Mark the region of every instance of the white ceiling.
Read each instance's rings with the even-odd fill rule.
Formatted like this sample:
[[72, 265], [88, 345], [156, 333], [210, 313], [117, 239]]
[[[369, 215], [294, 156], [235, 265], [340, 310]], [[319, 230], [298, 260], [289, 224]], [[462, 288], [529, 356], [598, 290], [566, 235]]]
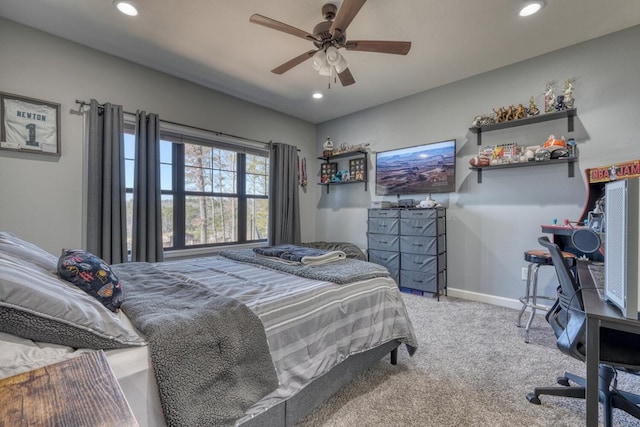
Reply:
[[[312, 42], [251, 23], [248, 18], [255, 12], [309, 32], [322, 20], [321, 9], [326, 0], [135, 0], [141, 13], [135, 18], [118, 13], [110, 0], [0, 0], [0, 16], [50, 33], [314, 123], [318, 123], [400, 98], [626, 28], [640, 24], [640, 0], [549, 0], [541, 12], [527, 19], [517, 15], [523, 0], [368, 0], [348, 28], [347, 38], [354, 40], [389, 40], [412, 41], [412, 48], [407, 56], [341, 50], [356, 81], [354, 85], [346, 87], [332, 81], [328, 91], [328, 78], [319, 76], [308, 60], [282, 75], [272, 74], [270, 70], [296, 56], [314, 48]], [[325, 92], [324, 100], [313, 100], [310, 95], [317, 90]]]

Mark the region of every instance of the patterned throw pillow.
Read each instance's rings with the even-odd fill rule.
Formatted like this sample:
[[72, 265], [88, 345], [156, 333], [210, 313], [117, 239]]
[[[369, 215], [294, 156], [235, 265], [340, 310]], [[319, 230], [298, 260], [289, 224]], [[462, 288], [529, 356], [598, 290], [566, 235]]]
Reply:
[[97, 299], [106, 307], [114, 312], [118, 312], [120, 307], [124, 300], [124, 296], [122, 286], [118, 278], [107, 263], [100, 258], [86, 251], [77, 249], [63, 249], [62, 254], [58, 262], [58, 273], [60, 277], [70, 282]]

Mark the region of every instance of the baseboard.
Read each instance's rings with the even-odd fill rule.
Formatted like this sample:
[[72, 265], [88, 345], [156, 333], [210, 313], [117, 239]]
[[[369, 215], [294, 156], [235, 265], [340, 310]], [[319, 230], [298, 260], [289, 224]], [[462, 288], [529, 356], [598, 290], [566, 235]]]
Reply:
[[517, 299], [512, 299], [485, 294], [465, 290], [447, 287], [447, 295], [452, 297], [470, 300], [518, 310], [522, 308], [522, 303]]

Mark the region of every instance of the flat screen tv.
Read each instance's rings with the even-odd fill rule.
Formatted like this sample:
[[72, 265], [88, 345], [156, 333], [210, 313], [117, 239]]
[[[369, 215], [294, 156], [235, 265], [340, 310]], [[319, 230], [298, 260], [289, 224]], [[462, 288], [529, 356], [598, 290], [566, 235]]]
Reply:
[[391, 195], [441, 193], [455, 191], [455, 171], [456, 139], [441, 141], [404, 148], [385, 151], [376, 153], [376, 195]]

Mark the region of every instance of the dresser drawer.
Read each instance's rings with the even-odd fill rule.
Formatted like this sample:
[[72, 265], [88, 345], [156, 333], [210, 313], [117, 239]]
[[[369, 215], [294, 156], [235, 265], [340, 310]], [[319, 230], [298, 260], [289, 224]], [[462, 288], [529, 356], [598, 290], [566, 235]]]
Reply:
[[399, 218], [370, 218], [368, 222], [368, 233], [385, 234], [399, 234]]
[[400, 236], [400, 252], [407, 253], [429, 255], [436, 255], [445, 252], [445, 235], [435, 237], [413, 236]]
[[441, 284], [440, 288], [444, 290], [445, 284], [445, 270], [437, 274], [430, 274], [412, 271], [401, 270], [400, 275], [400, 285], [401, 287], [414, 289], [432, 293], [436, 293], [438, 290], [438, 280]]
[[440, 209], [413, 209], [411, 210], [401, 210], [401, 218], [426, 219], [434, 219], [438, 217], [444, 217], [444, 210]]
[[400, 236], [398, 235], [382, 234], [368, 233], [368, 247], [369, 251], [374, 250], [393, 251], [397, 252], [400, 248]]
[[395, 252], [375, 250], [369, 250], [369, 262], [375, 263], [381, 265], [385, 267], [389, 270], [399, 270], [400, 266], [400, 255], [396, 250]]
[[424, 273], [435, 274], [440, 271], [446, 269], [446, 254], [444, 253], [436, 256], [405, 253], [401, 253], [401, 268], [404, 270], [416, 271]]
[[445, 217], [441, 217], [430, 220], [426, 220], [422, 218], [402, 218], [400, 221], [400, 233], [403, 235], [430, 236], [435, 236], [439, 234], [444, 234], [445, 230]]
[[369, 218], [398, 218], [400, 215], [400, 211], [396, 209], [369, 209], [368, 214]]

